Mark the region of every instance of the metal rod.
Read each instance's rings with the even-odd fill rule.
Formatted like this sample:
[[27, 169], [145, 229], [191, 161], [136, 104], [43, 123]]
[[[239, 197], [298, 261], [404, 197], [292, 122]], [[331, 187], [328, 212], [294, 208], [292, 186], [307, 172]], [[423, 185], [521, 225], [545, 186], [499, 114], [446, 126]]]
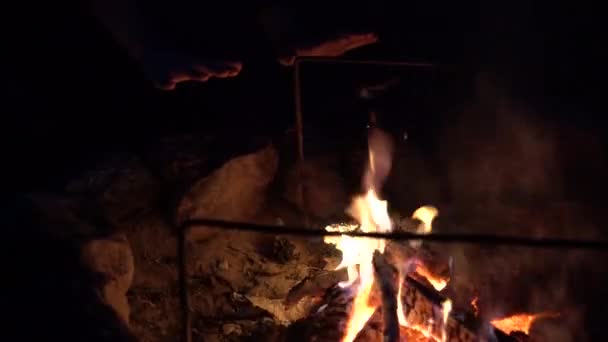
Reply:
[[297, 151], [300, 162], [304, 160], [303, 122], [302, 103], [301, 90], [300, 63], [342, 64], [374, 65], [383, 66], [399, 66], [432, 68], [434, 65], [430, 63], [420, 62], [396, 61], [368, 60], [356, 60], [344, 59], [337, 57], [296, 57], [294, 64], [294, 90], [295, 112], [297, 139]]
[[307, 57], [297, 57], [294, 63], [296, 65], [301, 62], [312, 62], [332, 64], [356, 64], [367, 65], [390, 66], [398, 66], [421, 67], [434, 67], [434, 64], [430, 63], [422, 62], [396, 61], [372, 60], [356, 60], [344, 59], [337, 57], [318, 57], [311, 56]]
[[184, 342], [192, 342], [191, 327], [191, 320], [189, 298], [189, 292], [187, 280], [187, 262], [186, 239], [188, 228], [189, 227], [185, 226], [179, 229], [178, 240], [179, 279], [179, 291], [180, 297], [181, 319], [181, 334], [182, 332], [181, 341]]
[[[294, 93], [296, 129], [297, 141], [296, 140], [298, 160], [301, 164], [305, 161], [304, 152], [303, 121], [302, 103], [301, 82], [301, 71], [300, 64], [305, 62], [310, 63], [335, 64], [347, 64], [370, 65], [386, 66], [419, 67], [429, 68], [434, 66], [434, 64], [417, 62], [397, 61], [367, 60], [355, 60], [345, 59], [338, 57], [314, 57], [296, 57], [294, 64]], [[306, 189], [302, 179], [297, 183], [296, 196], [305, 209], [305, 199]], [[308, 214], [304, 208], [304, 222], [307, 226], [310, 221]]]
[[300, 73], [299, 62], [300, 61], [296, 60], [294, 66], [294, 96], [295, 104], [296, 120], [297, 142], [297, 151], [299, 160], [302, 161], [304, 160], [303, 135], [303, 122], [302, 115], [301, 98], [300, 77]]
[[480, 234], [420, 234], [404, 232], [381, 233], [375, 232], [329, 232], [322, 229], [307, 227], [262, 225], [258, 224], [207, 219], [194, 219], [186, 221], [180, 229], [196, 229], [212, 227], [279, 235], [288, 235], [308, 237], [337, 236], [346, 235], [346, 236], [403, 241], [412, 240], [420, 240], [443, 243], [456, 243], [483, 244], [530, 247], [535, 248], [558, 248], [585, 249], [603, 251], [608, 251], [608, 241], [588, 240], [573, 240], [557, 238], [533, 238], [514, 236], [503, 236]]

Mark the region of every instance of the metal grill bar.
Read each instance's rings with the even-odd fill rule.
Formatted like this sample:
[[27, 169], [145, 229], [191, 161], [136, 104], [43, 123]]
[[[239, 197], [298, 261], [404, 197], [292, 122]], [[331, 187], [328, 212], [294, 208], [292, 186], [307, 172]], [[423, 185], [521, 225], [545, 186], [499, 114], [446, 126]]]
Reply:
[[513, 236], [502, 236], [479, 234], [421, 234], [402, 232], [382, 233], [344, 232], [328, 232], [320, 228], [276, 226], [208, 219], [194, 219], [184, 222], [179, 228], [178, 248], [180, 301], [182, 317], [182, 342], [192, 342], [191, 329], [191, 320], [186, 268], [186, 260], [187, 256], [186, 245], [186, 239], [190, 230], [197, 229], [222, 228], [222, 229], [254, 232], [277, 235], [287, 235], [307, 237], [339, 236], [344, 235], [355, 237], [404, 241], [411, 240], [418, 240], [442, 243], [460, 243], [530, 247], [528, 248], [563, 249], [581, 249], [608, 252], [608, 241], [584, 240], [574, 240], [555, 238], [533, 238]]

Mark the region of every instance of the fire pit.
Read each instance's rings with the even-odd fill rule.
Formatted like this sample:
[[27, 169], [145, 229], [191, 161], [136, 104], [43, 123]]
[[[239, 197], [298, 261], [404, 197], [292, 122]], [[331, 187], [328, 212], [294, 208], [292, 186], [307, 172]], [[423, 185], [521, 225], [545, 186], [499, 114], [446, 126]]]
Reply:
[[[354, 222], [328, 225], [325, 230], [329, 235], [324, 238], [325, 244], [341, 252], [341, 260], [335, 268], [335, 276], [322, 280], [306, 279], [291, 290], [283, 302], [286, 309], [299, 305], [304, 297], [315, 298], [313, 303], [307, 308], [304, 317], [290, 324], [282, 335], [273, 339], [283, 341], [479, 341], [495, 340], [500, 341], [527, 341], [531, 324], [540, 319], [558, 317], [558, 313], [524, 313], [506, 317], [485, 317], [479, 311], [478, 298], [473, 298], [469, 307], [455, 308], [450, 297], [450, 280], [454, 271], [450, 256], [433, 253], [420, 240], [392, 241], [376, 238], [350, 236], [357, 233], [382, 234], [392, 232], [415, 233], [422, 237], [432, 233], [434, 219], [439, 213], [438, 209], [430, 205], [419, 207], [408, 219], [394, 223], [387, 212], [387, 202], [380, 198], [381, 187], [390, 170], [392, 145], [390, 136], [382, 131], [374, 128], [370, 131], [368, 164], [363, 179], [365, 194], [355, 196], [348, 211]], [[187, 340], [191, 328], [189, 318], [190, 310], [186, 308], [183, 312]], [[199, 224], [210, 226], [222, 226], [221, 221], [200, 220]], [[262, 226], [250, 224], [242, 227], [254, 231]], [[301, 230], [302, 235], [317, 235], [315, 231]], [[182, 284], [182, 301], [187, 302], [187, 295]], [[185, 261], [184, 244], [181, 248], [182, 266]], [[272, 245], [278, 249], [285, 242]], [[186, 274], [184, 265], [181, 274]]]
[[[378, 341], [382, 340], [447, 341], [525, 340], [537, 335], [530, 327], [535, 321], [557, 322], [557, 308], [565, 317], [569, 307], [557, 305], [520, 304], [506, 307], [503, 298], [494, 297], [484, 280], [475, 278], [475, 272], [486, 278], [489, 272], [475, 269], [464, 270], [472, 260], [460, 257], [448, 248], [435, 249], [432, 241], [473, 242], [482, 259], [489, 254], [486, 245], [500, 243], [539, 246], [549, 243], [555, 246], [572, 246], [581, 243], [562, 240], [543, 241], [534, 239], [475, 234], [467, 236], [433, 233], [433, 227], [445, 234], [455, 230], [443, 226], [444, 218], [453, 225], [453, 208], [440, 201], [422, 199], [385, 180], [390, 171], [402, 173], [396, 166], [405, 164], [416, 170], [416, 163], [405, 163], [402, 154], [392, 155], [392, 139], [382, 131], [372, 127], [366, 152], [357, 141], [350, 155], [343, 160], [335, 155], [327, 157], [341, 166], [345, 159], [354, 159], [345, 178], [318, 173], [314, 151], [300, 170], [289, 161], [284, 173], [290, 176], [283, 199], [303, 211], [292, 218], [284, 211], [271, 212], [264, 220], [254, 216], [268, 200], [264, 195], [266, 185], [275, 178], [276, 155], [270, 149], [234, 159], [193, 186], [181, 203], [180, 272], [184, 340], [345, 341]], [[298, 192], [293, 179], [301, 179], [314, 186], [312, 200], [323, 199], [313, 205], [293, 200]], [[357, 183], [340, 195], [323, 197], [318, 189], [342, 187], [341, 179], [357, 182], [363, 178], [362, 190]], [[247, 232], [219, 232], [211, 227], [270, 233], [275, 236], [254, 237]], [[395, 209], [404, 202], [393, 196], [398, 191], [415, 203], [406, 202], [407, 210]], [[322, 215], [342, 211], [347, 206], [350, 220], [343, 216], [328, 217]], [[503, 278], [506, 287], [520, 280], [507, 274]], [[359, 192], [348, 206], [346, 191], [353, 193], [355, 185]], [[316, 237], [303, 244], [292, 236]], [[334, 152], [333, 148], [319, 143], [319, 148]], [[316, 222], [308, 222], [302, 213], [308, 213]], [[606, 247], [599, 244], [586, 241], [585, 246]], [[513, 290], [514, 295], [527, 294], [526, 290]], [[343, 170], [324, 164], [325, 170]], [[171, 335], [171, 331], [159, 330], [161, 335]], [[440, 210], [430, 204], [414, 209], [424, 203], [436, 204]], [[469, 293], [481, 285], [480, 293]], [[302, 222], [306, 222], [306, 227], [294, 228]], [[157, 305], [156, 299], [142, 298]], [[337, 210], [324, 208], [336, 204]], [[499, 296], [510, 291], [497, 291]], [[221, 218], [231, 222], [205, 218]], [[391, 201], [391, 216], [387, 211]], [[464, 291], [462, 277], [467, 282]], [[150, 305], [142, 300], [137, 304]], [[362, 177], [357, 170], [365, 170]], [[440, 220], [433, 220], [441, 213]]]
[[[517, 317], [493, 321], [494, 328], [483, 329], [457, 318], [457, 314], [452, 314], [452, 301], [440, 293], [449, 283], [449, 265], [444, 268], [447, 272], [439, 274], [432, 271], [423, 260], [420, 241], [410, 241], [408, 245], [387, 242], [379, 239], [356, 238], [343, 235], [326, 237], [325, 242], [336, 246], [342, 253], [342, 260], [336, 269], [346, 269], [348, 278], [328, 290], [319, 308], [302, 324], [309, 325], [304, 341], [401, 341], [403, 336], [406, 340], [425, 341], [476, 341], [488, 339], [483, 330], [492, 337], [507, 341], [515, 339], [501, 333], [521, 332], [526, 336], [535, 317], [531, 315], [514, 323]], [[369, 135], [369, 164], [364, 176], [365, 194], [354, 198], [348, 213], [359, 223], [331, 225], [324, 229], [331, 232], [350, 232], [357, 230], [364, 232], [390, 232], [395, 228], [388, 215], [387, 202], [377, 196], [391, 166], [391, 139], [384, 133], [374, 128]], [[433, 220], [439, 211], [433, 206], [424, 206], [415, 211], [411, 217], [419, 223], [415, 228], [418, 233], [431, 233]]]

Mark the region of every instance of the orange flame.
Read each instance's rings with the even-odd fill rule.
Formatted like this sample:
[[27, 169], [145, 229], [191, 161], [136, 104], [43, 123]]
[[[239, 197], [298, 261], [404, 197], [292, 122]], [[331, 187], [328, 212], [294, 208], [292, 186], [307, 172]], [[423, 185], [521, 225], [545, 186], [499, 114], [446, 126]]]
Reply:
[[479, 297], [474, 297], [470, 303], [474, 313], [475, 317], [478, 317], [479, 313], [479, 309], [478, 304]]
[[[337, 237], [325, 237], [325, 243], [335, 244], [337, 249], [342, 250], [342, 259], [340, 264], [336, 269], [347, 268], [348, 280], [339, 284], [343, 287], [350, 287], [356, 292], [346, 329], [342, 341], [347, 342], [353, 341], [377, 308], [370, 304], [369, 299], [374, 281], [373, 256], [376, 250], [383, 254], [385, 247], [385, 241], [380, 239], [355, 238], [342, 235]], [[358, 221], [360, 230], [364, 232], [391, 232], [392, 226], [387, 207], [387, 202], [378, 198], [376, 188], [380, 186], [390, 168], [390, 141], [381, 132], [377, 131], [370, 138], [369, 159], [370, 163], [364, 178], [367, 189], [366, 195], [355, 197], [348, 212], [352, 217]], [[344, 225], [340, 226], [328, 226], [325, 230], [342, 232], [355, 229], [353, 225]]]
[[[341, 287], [355, 291], [355, 295], [342, 342], [352, 342], [356, 337], [376, 310], [376, 306], [369, 303], [370, 296], [374, 281], [373, 256], [376, 251], [383, 253], [385, 248], [385, 241], [381, 239], [358, 238], [343, 235], [324, 238], [325, 243], [334, 244], [342, 253], [342, 260], [336, 269], [347, 268], [348, 280], [340, 283]], [[387, 208], [387, 202], [380, 199], [375, 191], [379, 189], [391, 168], [391, 158], [392, 144], [387, 135], [378, 130], [373, 130], [369, 137], [369, 165], [364, 175], [363, 181], [367, 191], [365, 195], [355, 197], [348, 212], [359, 224], [359, 229], [364, 232], [389, 232], [393, 229]], [[424, 206], [414, 212], [413, 217], [422, 221], [418, 230], [424, 233], [429, 233], [432, 229], [431, 224], [438, 211], [433, 206]], [[404, 325], [419, 331], [427, 337], [431, 337], [439, 341], [437, 337], [431, 335], [430, 329], [426, 328], [408, 325], [401, 302], [401, 284], [398, 296], [398, 316], [400, 324]], [[433, 276], [425, 267], [418, 267], [423, 274], [436, 289], [443, 289], [447, 284], [447, 280]], [[327, 231], [347, 232], [357, 229], [357, 225], [332, 225], [325, 227]], [[446, 339], [445, 328], [451, 307], [451, 301], [447, 300], [443, 303], [443, 313], [444, 329], [442, 340]]]
[[[427, 234], [432, 232], [432, 223], [435, 218], [438, 214], [437, 208], [430, 206], [423, 206], [415, 210], [411, 217], [422, 222], [417, 228], [416, 232], [422, 234]], [[409, 245], [415, 248], [419, 248], [423, 242], [419, 240], [412, 240]]]
[[[358, 279], [358, 283], [355, 289], [356, 293], [345, 334], [342, 342], [352, 342], [377, 308], [368, 303], [374, 281], [373, 256], [375, 251], [383, 252], [385, 247], [385, 241], [380, 239], [356, 238], [342, 235], [337, 237], [326, 237], [324, 241], [328, 243], [335, 244], [338, 249], [342, 251], [342, 261], [336, 269], [347, 268], [348, 274], [348, 280], [339, 284], [343, 287], [351, 287]], [[374, 190], [369, 190], [365, 196], [356, 197], [350, 209], [350, 214], [360, 222], [360, 229], [364, 232], [378, 231], [383, 232], [390, 231], [391, 223], [388, 215], [386, 202], [378, 199]], [[355, 229], [353, 225], [343, 225], [341, 226], [327, 226], [326, 231], [346, 231]]]
[[448, 279], [432, 274], [424, 265], [420, 264], [419, 263], [416, 267], [416, 273], [426, 278], [429, 283], [436, 289], [434, 290], [440, 291], [444, 289], [447, 285], [448, 283]]
[[491, 324], [496, 328], [502, 331], [507, 334], [511, 334], [512, 332], [519, 331], [525, 333], [527, 336], [531, 327], [533, 323], [539, 319], [560, 316], [556, 313], [545, 312], [536, 314], [521, 313], [500, 319], [491, 320]]
[[[403, 282], [400, 282], [397, 298], [397, 302], [398, 310], [397, 314], [399, 323], [400, 325], [414, 330], [420, 333], [425, 337], [429, 339], [432, 339], [437, 342], [445, 342], [447, 339], [447, 333], [446, 328], [449, 315], [452, 309], [452, 304], [451, 300], [447, 299], [442, 303], [443, 323], [444, 323], [443, 328], [444, 327], [441, 338], [436, 336], [431, 333], [431, 327], [425, 327], [419, 324], [415, 324], [409, 323], [405, 314], [404, 308], [402, 303], [401, 296], [403, 286]], [[404, 279], [403, 278], [400, 274], [400, 279]]]

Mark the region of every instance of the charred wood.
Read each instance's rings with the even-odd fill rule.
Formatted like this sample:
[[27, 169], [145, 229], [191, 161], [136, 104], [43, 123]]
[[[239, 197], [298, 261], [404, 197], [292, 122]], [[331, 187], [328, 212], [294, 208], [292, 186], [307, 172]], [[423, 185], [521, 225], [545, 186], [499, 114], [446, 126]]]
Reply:
[[302, 320], [296, 322], [289, 327], [285, 341], [318, 342], [324, 341], [331, 342], [340, 342], [343, 334], [346, 329], [349, 316], [354, 298], [354, 292], [346, 288], [342, 288], [336, 285], [328, 290], [325, 295], [319, 306], [312, 315]]
[[373, 259], [376, 278], [381, 291], [382, 307], [382, 314], [384, 322], [384, 342], [396, 342], [400, 341], [400, 329], [397, 312], [398, 310], [398, 285], [397, 287], [399, 275], [397, 270], [392, 265], [388, 263], [384, 255], [376, 252]]
[[285, 304], [289, 306], [297, 304], [301, 299], [309, 296], [321, 298], [331, 288], [339, 282], [347, 279], [346, 270], [339, 270], [337, 271], [324, 271], [304, 279], [290, 290], [285, 300]]

